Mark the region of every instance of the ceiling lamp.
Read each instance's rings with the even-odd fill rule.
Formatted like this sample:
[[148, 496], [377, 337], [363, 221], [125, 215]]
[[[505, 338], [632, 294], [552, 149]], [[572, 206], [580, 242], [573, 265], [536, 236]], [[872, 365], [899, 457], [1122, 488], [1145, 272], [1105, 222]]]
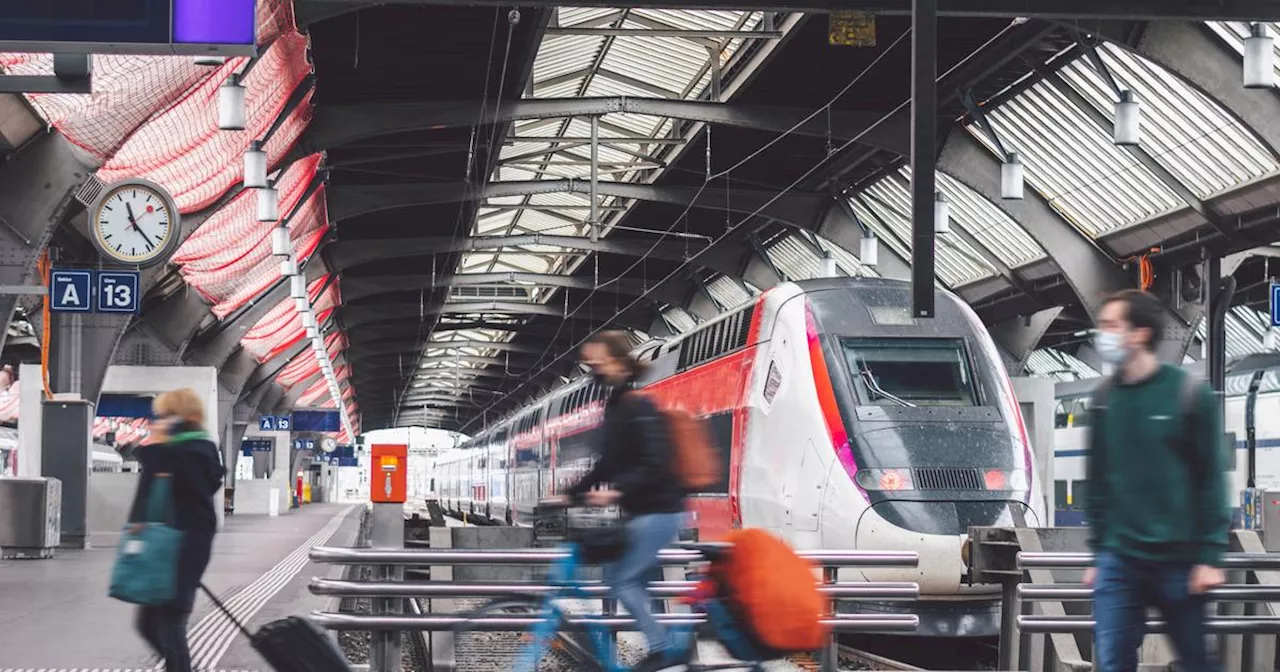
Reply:
[[245, 103], [246, 89], [240, 82], [239, 76], [232, 74], [219, 89], [218, 96], [218, 129], [228, 131], [245, 129], [246, 117]]
[[314, 338], [318, 336], [318, 327], [312, 326], [308, 326], [304, 328], [308, 339]]
[[251, 142], [244, 156], [244, 188], [268, 188], [267, 175], [267, 156], [263, 148], [263, 143], [255, 140]]
[[1250, 36], [1244, 40], [1243, 70], [1243, 83], [1245, 88], [1254, 89], [1265, 89], [1272, 88], [1275, 84], [1275, 61], [1274, 40], [1270, 35], [1266, 24], [1256, 23], [1251, 26]]
[[271, 241], [272, 253], [274, 256], [285, 257], [290, 256], [292, 251], [290, 232], [286, 226], [281, 225], [273, 228], [271, 235]]
[[942, 192], [935, 192], [935, 210], [934, 214], [935, 226], [935, 232], [939, 234], [945, 234], [950, 232], [950, 221], [949, 202], [946, 197]]
[[1136, 146], [1140, 144], [1141, 136], [1141, 108], [1132, 91], [1123, 90], [1119, 92], [1119, 100], [1115, 105], [1114, 144], [1120, 146]]
[[295, 297], [295, 308], [297, 312], [301, 313], [306, 312], [310, 310], [310, 304], [308, 299], [304, 297], [304, 298]]
[[820, 277], [827, 278], [833, 278], [838, 277], [837, 265], [835, 259], [828, 250], [820, 260]]
[[280, 274], [284, 277], [291, 277], [299, 275], [299, 269], [297, 263], [291, 258], [287, 258], [280, 262]]
[[1024, 196], [1024, 167], [1019, 154], [1011, 151], [1001, 166], [1001, 197], [1006, 200], [1022, 200]]
[[278, 214], [279, 196], [278, 190], [273, 186], [269, 186], [257, 190], [257, 220], [260, 222], [276, 222], [279, 218]]
[[859, 260], [863, 266], [874, 267], [878, 264], [878, 239], [873, 235], [868, 234], [863, 236], [860, 242], [860, 251]]
[[300, 313], [303, 326], [309, 329], [318, 329], [318, 324], [313, 312], [308, 311]]
[[301, 299], [305, 301], [307, 298], [307, 290], [305, 278], [299, 275], [290, 278], [290, 296], [294, 299]]

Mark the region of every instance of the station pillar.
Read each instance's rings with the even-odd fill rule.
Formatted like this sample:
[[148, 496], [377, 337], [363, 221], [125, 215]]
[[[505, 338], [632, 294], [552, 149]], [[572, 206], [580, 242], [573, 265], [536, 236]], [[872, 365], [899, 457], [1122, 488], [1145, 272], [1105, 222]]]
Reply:
[[94, 404], [78, 398], [55, 399], [42, 402], [41, 425], [41, 476], [61, 480], [61, 547], [83, 549], [89, 546], [89, 480], [92, 468], [91, 456], [94, 415]]
[[[370, 499], [372, 503], [370, 545], [375, 548], [404, 548], [404, 509], [407, 487], [407, 445], [372, 445], [371, 452]], [[394, 631], [374, 632], [370, 653], [370, 672], [400, 672], [402, 664], [401, 634]], [[392, 615], [403, 614], [404, 600], [375, 597], [373, 608], [374, 613]], [[378, 575], [376, 580], [399, 582], [403, 580], [403, 567], [382, 566], [374, 568]]]

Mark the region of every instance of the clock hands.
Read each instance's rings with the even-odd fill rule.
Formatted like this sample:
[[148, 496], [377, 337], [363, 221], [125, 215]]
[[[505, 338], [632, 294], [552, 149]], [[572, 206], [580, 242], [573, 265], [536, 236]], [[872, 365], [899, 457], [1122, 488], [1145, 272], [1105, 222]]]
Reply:
[[127, 215], [132, 228], [141, 235], [150, 247], [155, 247], [154, 243], [138, 225], [130, 203], [126, 203]]

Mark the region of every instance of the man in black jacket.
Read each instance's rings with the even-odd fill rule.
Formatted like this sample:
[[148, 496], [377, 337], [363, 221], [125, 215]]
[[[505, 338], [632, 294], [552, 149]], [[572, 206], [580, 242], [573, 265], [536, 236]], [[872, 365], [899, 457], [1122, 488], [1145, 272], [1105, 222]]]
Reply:
[[[630, 355], [630, 343], [621, 332], [604, 332], [590, 339], [582, 348], [582, 361], [590, 367], [598, 382], [613, 389], [605, 408], [598, 459], [593, 469], [567, 492], [569, 498], [599, 506], [619, 505], [627, 515], [627, 546], [620, 558], [605, 568], [605, 577], [613, 596], [631, 614], [648, 641], [649, 654], [632, 672], [652, 672], [682, 668], [684, 664], [672, 650], [666, 630], [654, 619], [644, 578], [657, 564], [658, 551], [677, 540], [684, 514], [684, 492], [674, 472], [671, 440], [661, 411], [646, 397], [634, 392], [643, 365]], [[594, 490], [600, 484], [610, 484], [612, 489]]]

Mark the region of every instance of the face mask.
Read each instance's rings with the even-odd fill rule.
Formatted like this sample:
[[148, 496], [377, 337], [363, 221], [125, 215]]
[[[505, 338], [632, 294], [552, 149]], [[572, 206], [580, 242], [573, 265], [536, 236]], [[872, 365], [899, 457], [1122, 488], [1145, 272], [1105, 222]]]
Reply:
[[1095, 350], [1104, 362], [1114, 365], [1119, 365], [1126, 359], [1127, 353], [1123, 344], [1123, 332], [1100, 331], [1094, 337], [1093, 342]]

